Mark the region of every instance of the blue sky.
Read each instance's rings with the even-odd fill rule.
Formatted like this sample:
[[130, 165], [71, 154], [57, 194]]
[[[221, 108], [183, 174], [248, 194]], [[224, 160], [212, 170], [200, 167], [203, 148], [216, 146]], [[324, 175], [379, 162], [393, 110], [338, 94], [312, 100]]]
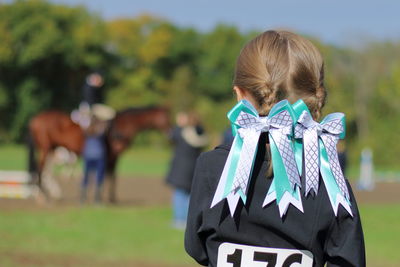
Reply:
[[119, 17], [133, 17], [145, 12], [163, 17], [175, 24], [185, 27], [191, 26], [203, 31], [211, 30], [217, 23], [225, 23], [235, 25], [244, 31], [252, 29], [262, 30], [280, 27], [291, 29], [298, 32], [313, 35], [326, 42], [340, 44], [358, 44], [370, 39], [386, 40], [390, 39], [400, 40], [400, 0], [394, 0], [274, 0], [153, 0], [52, 0], [52, 2], [69, 4], [73, 5], [80, 4], [86, 5], [90, 9], [98, 13], [108, 20]]

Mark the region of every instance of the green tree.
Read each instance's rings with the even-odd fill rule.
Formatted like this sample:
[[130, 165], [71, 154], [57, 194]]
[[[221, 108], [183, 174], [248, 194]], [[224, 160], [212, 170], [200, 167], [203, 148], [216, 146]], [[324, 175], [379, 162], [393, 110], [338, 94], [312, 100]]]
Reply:
[[109, 22], [107, 26], [109, 38], [108, 44], [117, 55], [121, 64], [113, 68], [114, 81], [113, 88], [108, 94], [107, 101], [110, 105], [118, 109], [133, 105], [140, 106], [160, 103], [162, 98], [165, 94], [163, 85], [167, 79], [165, 73], [171, 72], [158, 67], [161, 61], [168, 57], [174, 34], [174, 29], [172, 25], [163, 20], [148, 15], [144, 15], [134, 19], [120, 19]]
[[3, 136], [4, 139], [18, 140], [22, 137], [28, 121], [31, 116], [43, 109], [53, 107], [68, 110], [78, 105], [81, 95], [81, 89], [84, 77], [90, 69], [100, 68], [106, 64], [107, 56], [104, 47], [105, 30], [102, 20], [98, 17], [89, 13], [85, 8], [51, 4], [45, 1], [20, 0], [7, 4], [0, 5], [0, 95], [3, 100], [0, 111], [5, 119], [1, 123], [2, 128], [12, 129], [8, 136]]
[[235, 62], [241, 48], [244, 44], [245, 40], [244, 36], [233, 26], [219, 25], [212, 32], [205, 34], [202, 40], [201, 53], [198, 63], [198, 69], [199, 77], [198, 86], [202, 94], [206, 95], [215, 101], [223, 101], [232, 97], [232, 84]]

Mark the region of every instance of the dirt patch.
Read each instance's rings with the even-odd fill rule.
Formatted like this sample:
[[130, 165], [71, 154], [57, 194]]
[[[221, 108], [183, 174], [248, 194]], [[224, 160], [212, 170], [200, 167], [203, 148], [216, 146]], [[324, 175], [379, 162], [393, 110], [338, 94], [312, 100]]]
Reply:
[[[122, 177], [117, 180], [117, 205], [147, 206], [160, 205], [168, 205], [171, 201], [171, 189], [165, 183], [163, 179], [154, 177]], [[358, 203], [361, 204], [370, 204], [374, 203], [379, 204], [396, 203], [400, 203], [400, 183], [392, 182], [381, 182], [376, 184], [374, 190], [370, 191], [363, 191], [357, 190], [357, 186], [353, 183], [352, 187]], [[56, 180], [60, 187], [62, 192], [62, 197], [58, 200], [54, 200], [50, 203], [47, 203], [47, 206], [58, 205], [66, 206], [78, 204], [80, 195], [80, 181], [79, 177], [65, 178], [61, 177]], [[0, 199], [0, 208], [4, 209], [13, 208], [20, 208], [36, 206], [34, 199], [23, 200], [7, 199]], [[104, 190], [104, 199], [106, 204], [108, 197], [108, 186], [106, 182]], [[93, 198], [93, 192], [89, 190], [89, 203]]]
[[[134, 178], [122, 177], [117, 182], [117, 203], [114, 205], [123, 206], [145, 206], [168, 205], [171, 201], [171, 188], [166, 185], [163, 179], [152, 177], [138, 177]], [[19, 209], [42, 209], [64, 206], [75, 206], [79, 204], [80, 190], [80, 180], [77, 176], [70, 178], [58, 178], [57, 180], [62, 190], [62, 196], [59, 200], [55, 200], [45, 203], [39, 203], [34, 199], [21, 200], [15, 199], [0, 199], [0, 209], [3, 211]], [[392, 182], [381, 182], [376, 184], [374, 190], [370, 191], [360, 191], [355, 184], [352, 185], [358, 204], [400, 204], [400, 183]], [[109, 204], [107, 200], [108, 198], [108, 187], [106, 183], [104, 190], [104, 196], [105, 204]], [[93, 198], [93, 192], [89, 190], [89, 203]]]
[[[123, 206], [145, 206], [168, 205], [171, 201], [171, 189], [165, 184], [163, 179], [151, 177], [131, 178], [124, 177], [117, 180], [117, 203], [114, 205]], [[58, 178], [57, 181], [61, 189], [62, 195], [60, 199], [48, 201], [43, 201], [43, 198], [35, 199], [0, 199], [0, 209], [3, 211], [19, 209], [20, 210], [26, 209], [31, 210], [40, 209], [40, 210], [53, 208], [54, 206], [58, 207], [66, 207], [80, 205], [80, 179], [76, 177], [72, 178]], [[108, 186], [106, 182], [103, 194], [104, 204], [110, 204], [108, 201]], [[89, 186], [88, 199], [88, 203], [93, 202], [93, 188]]]
[[358, 204], [400, 204], [400, 183], [396, 182], [381, 182], [375, 184], [375, 188], [371, 191], [363, 191], [357, 190], [357, 185], [352, 185], [356, 199]]
[[[171, 190], [165, 183], [163, 179], [152, 177], [142, 177], [138, 178], [122, 177], [117, 180], [117, 204], [120, 205], [146, 206], [170, 204]], [[59, 202], [64, 204], [69, 203], [75, 203], [79, 202], [80, 186], [80, 179], [74, 178], [69, 179], [59, 179], [60, 186], [63, 190], [63, 197]], [[106, 203], [108, 202], [108, 185], [106, 181], [103, 194], [103, 198]], [[89, 202], [93, 197], [93, 191], [89, 191]]]
[[[153, 263], [134, 261], [100, 261], [93, 258], [85, 257], [67, 256], [63, 255], [51, 254], [47, 255], [41, 254], [40, 255], [28, 253], [18, 252], [0, 252], [0, 264], [6, 265], [11, 262], [17, 266], [29, 266], [33, 267], [36, 266], [45, 267], [49, 266], [68, 267], [78, 266], [83, 267], [90, 267], [94, 266], [99, 267], [106, 267], [110, 266], [117, 267], [189, 267], [190, 265], [174, 265], [162, 263]], [[7, 259], [7, 262], [2, 262], [1, 258], [2, 260]]]

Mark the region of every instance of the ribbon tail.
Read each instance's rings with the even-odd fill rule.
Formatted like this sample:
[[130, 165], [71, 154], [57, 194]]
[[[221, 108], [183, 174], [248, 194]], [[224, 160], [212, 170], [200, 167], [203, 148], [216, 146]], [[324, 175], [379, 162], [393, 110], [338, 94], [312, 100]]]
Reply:
[[258, 142], [261, 132], [253, 129], [247, 130], [243, 140], [243, 144], [234, 179], [232, 188], [236, 194], [239, 194], [244, 204], [246, 203], [247, 188], [250, 181], [253, 167], [254, 163], [254, 159], [257, 151], [257, 146]]
[[[284, 169], [286, 176], [289, 180], [292, 189], [295, 189], [295, 185], [301, 187], [300, 176], [297, 167], [293, 150], [293, 146], [289, 138], [280, 130], [270, 130], [270, 135], [271, 135], [277, 150], [279, 154], [279, 157], [283, 163]], [[274, 157], [272, 162], [275, 162]]]
[[[292, 192], [288, 191], [284, 191], [283, 195], [278, 203], [277, 202], [280, 215], [280, 217], [283, 217], [286, 213], [289, 206], [289, 204], [291, 204], [299, 210], [304, 213], [300, 194], [300, 190], [296, 186], [296, 190]], [[271, 184], [270, 188], [265, 198], [262, 206], [264, 207], [271, 203], [275, 200], [277, 200], [277, 196], [275, 184], [275, 179], [274, 179]]]
[[309, 194], [312, 189], [316, 195], [318, 193], [319, 181], [319, 159], [318, 138], [318, 134], [316, 129], [311, 128], [304, 131], [303, 141], [304, 145], [305, 170], [305, 197]]
[[264, 200], [262, 207], [264, 207], [269, 204], [275, 200], [276, 200], [276, 194], [275, 183], [275, 179], [273, 179], [268, 192]]
[[338, 213], [339, 203], [343, 206], [352, 217], [353, 215], [351, 209], [351, 205], [349, 199], [345, 197], [339, 187], [331, 169], [330, 166], [327, 152], [325, 148], [324, 143], [320, 140], [319, 144], [320, 146], [321, 163], [320, 166], [321, 175], [325, 185], [330, 202], [335, 215], [336, 217]]
[[236, 135], [227, 159], [222, 173], [215, 193], [211, 204], [210, 208], [212, 208], [225, 198], [232, 189], [233, 176], [236, 171], [237, 161], [239, 160], [240, 152], [243, 142], [238, 134]]
[[297, 165], [299, 174], [303, 173], [302, 172], [303, 158], [303, 145], [300, 140], [295, 140], [294, 145], [294, 149], [296, 164]]
[[246, 201], [246, 197], [247, 189], [250, 179], [257, 147], [260, 132], [253, 129], [246, 129], [242, 140], [239, 133], [235, 138], [234, 143], [229, 154], [214, 197], [211, 206], [211, 208], [218, 204], [222, 199], [227, 198], [228, 203], [231, 215], [233, 216], [240, 197], [245, 205]]
[[349, 200], [349, 194], [347, 186], [339, 161], [336, 147], [337, 141], [336, 137], [328, 135], [329, 134], [322, 134], [321, 138], [324, 144], [327, 154], [329, 162], [329, 165], [334, 177], [337, 184], [338, 185], [341, 192], [345, 198]]
[[[302, 212], [303, 212], [303, 208], [300, 193], [296, 184], [293, 185], [294, 190], [289, 180], [286, 167], [283, 159], [276, 143], [276, 138], [281, 138], [270, 131], [270, 142], [272, 158], [273, 165], [274, 177], [268, 192], [265, 199], [263, 203], [263, 208], [267, 205], [276, 200], [279, 210], [280, 216], [283, 217], [287, 210], [290, 204], [291, 204]], [[297, 172], [297, 169], [294, 165], [294, 167]], [[284, 135], [283, 138], [287, 138]]]
[[291, 204], [299, 210], [304, 213], [300, 194], [300, 190], [297, 188], [293, 191], [295, 192], [290, 193], [289, 191], [286, 191], [282, 197], [281, 201], [278, 203], [280, 215], [281, 218], [286, 213], [289, 206], [289, 204]]
[[228, 206], [230, 211], [231, 217], [233, 217], [238, 203], [240, 198], [240, 195], [238, 193], [232, 192], [226, 197], [228, 204]]
[[[336, 216], [337, 216], [339, 205], [340, 204], [346, 209], [349, 214], [353, 217], [353, 214], [351, 210], [350, 204], [348, 200], [344, 198], [342, 194], [337, 194], [336, 197], [336, 202], [331, 203], [331, 204], [334, 208], [335, 217]], [[331, 201], [331, 198], [330, 199]]]

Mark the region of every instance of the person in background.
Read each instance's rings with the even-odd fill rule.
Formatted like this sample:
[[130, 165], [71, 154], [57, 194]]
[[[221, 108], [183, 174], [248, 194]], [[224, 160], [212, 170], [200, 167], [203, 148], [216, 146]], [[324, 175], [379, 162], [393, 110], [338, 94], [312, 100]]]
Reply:
[[231, 146], [234, 139], [234, 137], [233, 135], [231, 126], [227, 127], [224, 131], [222, 135], [222, 139], [221, 143], [222, 145]]
[[173, 197], [172, 201], [173, 211], [173, 226], [178, 229], [185, 229], [186, 224], [192, 179], [196, 160], [202, 150], [208, 143], [208, 139], [202, 126], [197, 116], [193, 113], [179, 112], [176, 116], [176, 125], [171, 133], [170, 138], [174, 146], [173, 158], [171, 162], [169, 171], [166, 178], [166, 182], [173, 188]]
[[84, 84], [82, 88], [82, 99], [79, 105], [78, 109], [73, 110], [71, 114], [71, 120], [80, 125], [83, 130], [89, 127], [91, 123], [91, 116], [92, 112], [91, 110], [94, 105], [103, 103], [103, 94], [102, 89], [104, 84], [104, 80], [102, 75], [98, 72], [91, 72], [86, 78]]
[[82, 102], [85, 103], [91, 107], [94, 104], [99, 103], [103, 103], [103, 101], [102, 88], [104, 84], [104, 80], [102, 75], [98, 72], [92, 72], [87, 76], [82, 90], [83, 92], [83, 98]]
[[108, 107], [100, 104], [94, 104], [91, 109], [91, 114], [90, 123], [87, 128], [84, 129], [85, 139], [82, 155], [84, 166], [84, 172], [81, 187], [81, 203], [86, 202], [88, 188], [91, 176], [94, 175], [96, 179], [95, 198], [95, 203], [100, 203], [102, 199], [102, 187], [105, 175], [106, 161], [106, 152], [105, 133], [110, 120], [115, 116], [115, 112]]

